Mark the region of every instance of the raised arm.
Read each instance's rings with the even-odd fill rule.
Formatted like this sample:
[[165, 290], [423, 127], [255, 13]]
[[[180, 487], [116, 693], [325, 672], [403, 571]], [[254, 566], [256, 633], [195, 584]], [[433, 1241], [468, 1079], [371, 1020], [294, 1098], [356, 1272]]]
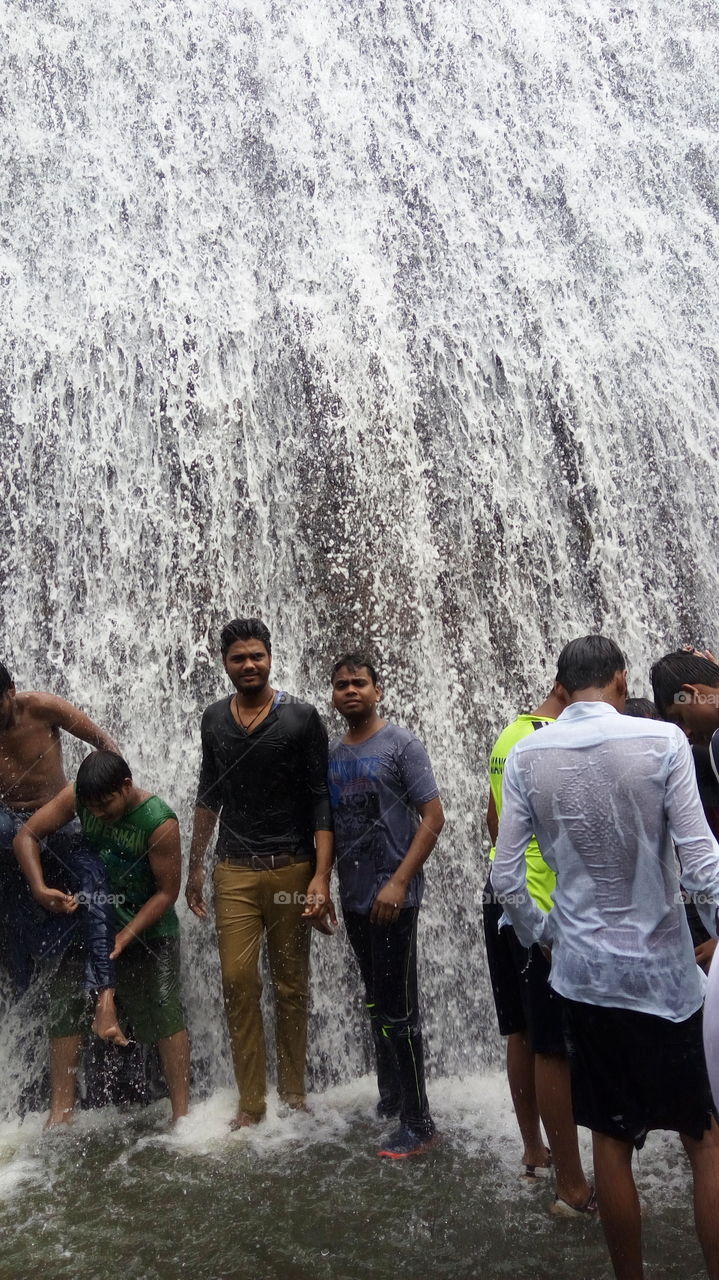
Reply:
[[20, 829], [13, 842], [13, 850], [35, 900], [47, 910], [56, 913], [68, 913], [76, 909], [77, 904], [74, 895], [46, 887], [40, 859], [40, 841], [64, 826], [72, 820], [76, 813], [74, 789], [73, 785], [68, 785], [49, 802], [34, 813]]
[[179, 894], [181, 883], [181, 849], [179, 825], [176, 819], [169, 818], [155, 829], [150, 838], [148, 848], [148, 857], [155, 884], [155, 892], [143, 905], [131, 921], [118, 932], [111, 958], [116, 959], [124, 949], [148, 928], [158, 922], [173, 906]]
[[63, 699], [48, 693], [39, 693], [34, 695], [34, 708], [39, 715], [54, 727], [60, 728], [97, 749], [121, 754], [117, 745], [112, 738], [82, 711]]

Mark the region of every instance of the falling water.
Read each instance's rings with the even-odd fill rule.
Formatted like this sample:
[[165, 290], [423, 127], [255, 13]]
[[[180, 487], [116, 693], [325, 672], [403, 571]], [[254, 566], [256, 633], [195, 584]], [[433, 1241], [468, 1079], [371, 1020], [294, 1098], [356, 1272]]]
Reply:
[[[48, 687], [84, 707], [122, 743], [140, 781], [173, 802], [189, 832], [202, 707], [226, 688], [217, 656], [217, 629], [229, 615], [259, 612], [273, 631], [276, 682], [327, 708], [330, 659], [348, 645], [370, 646], [383, 672], [387, 713], [416, 730], [429, 745], [450, 820], [429, 871], [422, 949], [429, 1068], [434, 1079], [496, 1062], [497, 1044], [484, 973], [478, 899], [483, 878], [487, 748], [496, 730], [546, 689], [557, 650], [572, 635], [601, 627], [627, 647], [635, 692], [646, 692], [648, 661], [679, 639], [717, 639], [713, 560], [719, 491], [717, 313], [717, 5], [710, 0], [596, 5], [588, 0], [396, 0], [246, 0], [69, 0], [9, 0], [3, 34], [0, 427], [2, 462], [0, 645], [21, 687]], [[315, 941], [310, 1071], [316, 1088], [348, 1080], [368, 1067], [355, 980], [342, 940]], [[213, 938], [188, 917], [183, 939], [197, 1078], [206, 1092], [230, 1081]]]

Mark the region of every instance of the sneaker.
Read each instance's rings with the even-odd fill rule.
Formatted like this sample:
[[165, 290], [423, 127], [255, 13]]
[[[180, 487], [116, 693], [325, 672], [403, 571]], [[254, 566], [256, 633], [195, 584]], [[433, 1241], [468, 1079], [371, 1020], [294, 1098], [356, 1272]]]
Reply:
[[393, 1159], [401, 1159], [421, 1154], [434, 1145], [439, 1137], [436, 1133], [428, 1135], [419, 1135], [405, 1125], [401, 1125], [390, 1137], [385, 1147], [376, 1152], [378, 1156]]

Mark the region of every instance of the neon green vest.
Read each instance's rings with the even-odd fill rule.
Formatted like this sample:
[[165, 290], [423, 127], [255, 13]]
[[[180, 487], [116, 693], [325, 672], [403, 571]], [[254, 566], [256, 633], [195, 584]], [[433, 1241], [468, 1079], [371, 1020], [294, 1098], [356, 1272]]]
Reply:
[[[490, 786], [499, 820], [502, 807], [502, 783], [507, 756], [516, 743], [534, 731], [536, 722], [553, 723], [554, 719], [550, 717], [522, 714], [500, 734], [490, 754]], [[527, 876], [527, 888], [536, 905], [545, 912], [549, 912], [553, 905], [552, 895], [556, 882], [556, 875], [543, 859], [538, 843], [533, 836], [526, 850]], [[494, 859], [495, 847], [490, 850], [490, 860]]]

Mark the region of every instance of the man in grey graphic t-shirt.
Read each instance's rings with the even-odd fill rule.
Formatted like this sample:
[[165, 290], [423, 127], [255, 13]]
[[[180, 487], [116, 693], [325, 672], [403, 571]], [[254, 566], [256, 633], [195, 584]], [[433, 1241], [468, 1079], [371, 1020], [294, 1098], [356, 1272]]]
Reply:
[[423, 867], [444, 824], [443, 810], [427, 752], [415, 735], [380, 718], [377, 709], [381, 696], [377, 673], [367, 656], [355, 653], [341, 656], [332, 669], [333, 703], [348, 722], [348, 734], [330, 744], [329, 784], [335, 829], [335, 847], [344, 922], [365, 985], [376, 1053], [381, 1116], [399, 1115], [400, 1126], [378, 1154], [399, 1159], [423, 1151], [434, 1137], [434, 1127], [426, 1097], [416, 969], [417, 916], [423, 893]]

